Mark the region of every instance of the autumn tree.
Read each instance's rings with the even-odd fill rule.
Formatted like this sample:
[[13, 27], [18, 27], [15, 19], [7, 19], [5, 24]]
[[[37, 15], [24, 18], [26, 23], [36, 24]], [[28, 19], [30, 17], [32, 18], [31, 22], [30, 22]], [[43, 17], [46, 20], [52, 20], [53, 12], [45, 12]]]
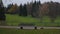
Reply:
[[8, 11], [13, 5], [14, 4], [9, 4], [6, 9], [6, 13], [8, 14], [9, 12]]
[[18, 12], [17, 9], [18, 8], [17, 4], [15, 4], [7, 11], [11, 14], [16, 14]]
[[39, 11], [40, 23], [44, 22], [43, 21], [43, 17], [47, 15], [49, 10], [48, 9], [48, 4], [46, 3], [41, 4], [39, 7], [39, 9], [40, 13]]

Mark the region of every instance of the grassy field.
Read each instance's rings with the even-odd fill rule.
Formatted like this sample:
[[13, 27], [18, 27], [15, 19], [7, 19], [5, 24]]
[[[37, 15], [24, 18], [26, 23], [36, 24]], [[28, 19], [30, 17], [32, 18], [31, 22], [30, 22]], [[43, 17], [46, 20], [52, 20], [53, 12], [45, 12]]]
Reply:
[[47, 16], [43, 18], [43, 23], [40, 23], [40, 20], [36, 18], [28, 17], [30, 16], [24, 17], [16, 15], [14, 15], [6, 14], [6, 22], [8, 25], [12, 25], [16, 26], [21, 23], [33, 23], [37, 25], [35, 26], [60, 26], [60, 17], [58, 17], [55, 21], [55, 23], [51, 23], [49, 18]]
[[52, 29], [48, 30], [49, 29], [45, 30], [41, 29], [43, 30], [24, 30], [12, 29], [0, 29], [0, 34], [60, 34], [60, 30], [56, 30]]

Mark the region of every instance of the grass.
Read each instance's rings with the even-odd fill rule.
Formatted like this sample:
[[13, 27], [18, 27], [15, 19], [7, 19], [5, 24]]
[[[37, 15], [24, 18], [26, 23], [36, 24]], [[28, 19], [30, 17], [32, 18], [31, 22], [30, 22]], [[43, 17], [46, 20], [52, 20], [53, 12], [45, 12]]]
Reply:
[[35, 30], [24, 30], [12, 29], [2, 29], [1, 27], [0, 32], [0, 34], [60, 34], [60, 30], [54, 29], [49, 29], [51, 30], [47, 29]]
[[11, 25], [14, 24], [12, 25], [17, 25], [21, 23], [36, 23], [40, 21], [35, 19], [36, 18], [28, 17], [24, 17], [16, 15], [12, 15], [8, 14], [6, 16], [6, 20], [7, 24]]
[[30, 17], [31, 16], [23, 17], [18, 15], [14, 15], [6, 14], [6, 22], [8, 25], [12, 25], [16, 26], [21, 23], [33, 23], [37, 25], [35, 26], [60, 26], [60, 17], [58, 17], [55, 21], [55, 23], [51, 23], [49, 18], [47, 16], [43, 17], [43, 24], [42, 22], [41, 24], [39, 19]]

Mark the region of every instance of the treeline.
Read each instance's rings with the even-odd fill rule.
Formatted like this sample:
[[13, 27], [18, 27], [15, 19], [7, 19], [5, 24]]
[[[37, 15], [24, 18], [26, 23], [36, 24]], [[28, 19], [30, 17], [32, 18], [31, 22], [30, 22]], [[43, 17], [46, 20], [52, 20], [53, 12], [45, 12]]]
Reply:
[[[28, 3], [23, 5], [21, 3], [20, 6], [17, 6], [17, 4], [14, 5], [13, 4], [9, 4], [8, 7], [5, 7], [6, 11], [5, 11], [7, 14], [19, 14], [20, 16], [25, 16], [25, 15], [28, 16], [28, 15], [31, 15], [32, 17], [35, 17], [38, 16], [40, 14], [40, 12], [48, 13], [49, 12], [49, 14], [53, 13], [54, 14], [55, 11], [57, 13], [58, 12], [58, 15], [60, 15], [60, 3], [51, 1], [51, 2], [45, 2], [45, 3], [43, 3], [42, 5], [40, 1], [35, 1], [35, 2]], [[49, 11], [50, 11], [50, 12]], [[50, 12], [51, 12], [51, 13]]]
[[8, 7], [6, 9], [6, 13], [9, 14], [19, 14], [19, 16], [29, 16], [36, 17], [41, 19], [40, 22], [42, 22], [43, 16], [49, 16], [49, 17], [51, 20], [51, 22], [55, 22], [53, 21], [58, 17], [56, 16], [60, 16], [60, 3], [58, 2], [54, 2], [52, 1], [43, 3], [43, 5], [40, 1], [37, 1], [29, 3], [22, 5], [21, 3], [20, 6], [17, 6], [17, 4], [13, 5], [13, 4], [8, 5]]
[[[31, 15], [32, 17], [36, 17], [38, 14], [37, 12], [39, 10], [39, 6], [41, 5], [40, 1], [35, 1], [35, 2], [27, 3], [27, 4], [24, 4], [24, 5], [20, 4], [20, 6], [17, 6], [17, 4], [9, 4], [8, 7], [6, 8], [6, 12], [7, 14], [19, 14], [19, 16], [28, 16]], [[37, 14], [37, 15], [36, 15]], [[36, 16], [35, 15], [36, 15]]]

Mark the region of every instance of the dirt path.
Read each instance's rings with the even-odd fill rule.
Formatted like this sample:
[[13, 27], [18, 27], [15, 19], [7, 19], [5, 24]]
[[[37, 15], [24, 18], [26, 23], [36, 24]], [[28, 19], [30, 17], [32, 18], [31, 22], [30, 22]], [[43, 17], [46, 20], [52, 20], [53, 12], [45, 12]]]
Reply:
[[[18, 27], [20, 26], [0, 26], [0, 28], [9, 28], [20, 29], [21, 27], [22, 26]], [[37, 29], [42, 29], [40, 28], [47, 29], [60, 29], [60, 27], [43, 27], [37, 26]], [[23, 26], [23, 29], [35, 29], [35, 27], [33, 26]]]

